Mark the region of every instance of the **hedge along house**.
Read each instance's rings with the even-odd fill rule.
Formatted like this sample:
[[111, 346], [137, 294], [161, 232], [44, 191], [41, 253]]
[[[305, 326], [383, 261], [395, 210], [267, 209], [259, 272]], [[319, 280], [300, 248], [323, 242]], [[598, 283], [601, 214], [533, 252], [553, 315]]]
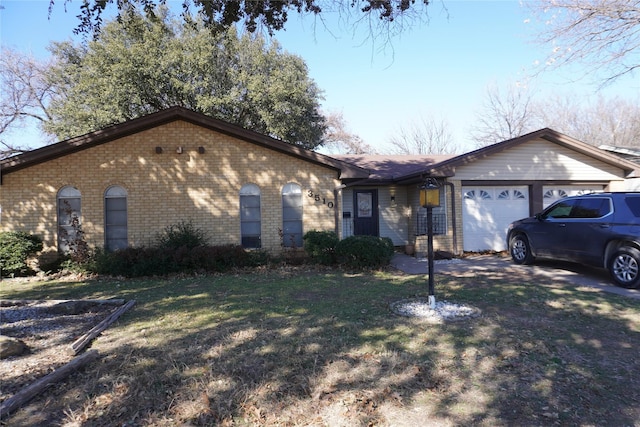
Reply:
[[[349, 184], [343, 189], [343, 214], [342, 235], [359, 234], [375, 234], [392, 239], [396, 245], [410, 245], [420, 255], [427, 253], [426, 209], [419, 207], [419, 188], [429, 177], [437, 179], [441, 186], [440, 207], [434, 209], [434, 248], [459, 254], [463, 251], [501, 251], [506, 249], [506, 231], [510, 222], [537, 213], [554, 201], [565, 196], [597, 191], [625, 191], [625, 180], [634, 176], [638, 165], [622, 158], [549, 129], [543, 129], [532, 133], [457, 156], [338, 156], [337, 158], [374, 171], [368, 180]], [[378, 209], [371, 211], [366, 207], [370, 204]]]
[[72, 223], [74, 217], [78, 219], [87, 242], [94, 247], [104, 247], [111, 250], [131, 246], [148, 246], [168, 226], [185, 221], [206, 232], [214, 245], [235, 244], [277, 252], [284, 246], [302, 247], [302, 234], [310, 229], [337, 230], [340, 185], [369, 177], [368, 172], [356, 166], [264, 136], [183, 108], [177, 107], [28, 152], [0, 161], [0, 231], [26, 231], [41, 236], [44, 241], [44, 254], [54, 255], [63, 250], [77, 229]]

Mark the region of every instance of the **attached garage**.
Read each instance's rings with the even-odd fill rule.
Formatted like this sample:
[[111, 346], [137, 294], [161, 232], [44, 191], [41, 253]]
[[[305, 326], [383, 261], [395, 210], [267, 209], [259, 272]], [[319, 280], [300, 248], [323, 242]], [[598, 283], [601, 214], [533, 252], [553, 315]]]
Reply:
[[[428, 182], [436, 182], [442, 187], [440, 205], [433, 208], [433, 235], [434, 249], [459, 253], [463, 251], [506, 251], [506, 231], [511, 222], [540, 212], [550, 204], [562, 197], [602, 191], [625, 191], [625, 180], [635, 176], [637, 165], [627, 160], [549, 129], [541, 130], [457, 156], [377, 156], [355, 155], [339, 158], [372, 172], [369, 178], [342, 189], [344, 210], [340, 213], [344, 226], [350, 226], [355, 215], [353, 209], [353, 195], [362, 190], [377, 189], [378, 235], [392, 238], [395, 245], [408, 244], [420, 257], [427, 252], [428, 230], [425, 211], [419, 204], [419, 189]], [[352, 228], [345, 227], [343, 235], [347, 236]]]

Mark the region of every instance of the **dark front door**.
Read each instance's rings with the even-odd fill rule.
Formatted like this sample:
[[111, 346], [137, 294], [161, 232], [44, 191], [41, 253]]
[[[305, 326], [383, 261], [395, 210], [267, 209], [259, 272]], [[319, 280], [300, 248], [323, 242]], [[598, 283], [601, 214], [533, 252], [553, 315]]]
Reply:
[[354, 190], [354, 235], [367, 235], [378, 236], [379, 234], [378, 221], [378, 195], [377, 190]]

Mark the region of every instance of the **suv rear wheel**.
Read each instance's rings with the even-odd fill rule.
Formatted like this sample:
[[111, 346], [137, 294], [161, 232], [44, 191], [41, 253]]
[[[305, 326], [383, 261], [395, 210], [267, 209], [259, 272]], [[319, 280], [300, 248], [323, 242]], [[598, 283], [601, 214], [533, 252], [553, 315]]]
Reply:
[[638, 288], [640, 285], [640, 251], [632, 247], [623, 247], [618, 249], [609, 262], [609, 268], [610, 274], [614, 282], [620, 286], [626, 288]]
[[533, 263], [534, 259], [531, 250], [527, 237], [522, 234], [517, 234], [510, 238], [509, 245], [509, 250], [512, 258], [515, 263], [524, 265]]

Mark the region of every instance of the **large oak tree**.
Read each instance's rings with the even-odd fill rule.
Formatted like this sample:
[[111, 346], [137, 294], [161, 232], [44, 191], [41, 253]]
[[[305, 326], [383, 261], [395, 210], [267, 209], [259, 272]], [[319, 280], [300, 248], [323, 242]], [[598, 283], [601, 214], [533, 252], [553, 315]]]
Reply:
[[309, 75], [306, 65], [300, 57], [283, 52], [276, 41], [267, 42], [260, 36], [246, 33], [240, 36], [235, 29], [213, 34], [197, 19], [176, 20], [172, 18], [165, 8], [161, 8], [150, 18], [131, 9], [117, 20], [106, 23], [96, 39], [86, 43], [75, 44], [70, 42], [54, 43], [52, 49], [55, 63], [48, 73], [48, 79], [56, 91], [48, 107], [48, 113], [53, 118], [46, 123], [45, 129], [63, 139], [125, 121], [172, 106], [179, 105], [303, 147], [312, 149], [321, 144], [325, 128], [325, 120], [319, 109], [321, 92]]

